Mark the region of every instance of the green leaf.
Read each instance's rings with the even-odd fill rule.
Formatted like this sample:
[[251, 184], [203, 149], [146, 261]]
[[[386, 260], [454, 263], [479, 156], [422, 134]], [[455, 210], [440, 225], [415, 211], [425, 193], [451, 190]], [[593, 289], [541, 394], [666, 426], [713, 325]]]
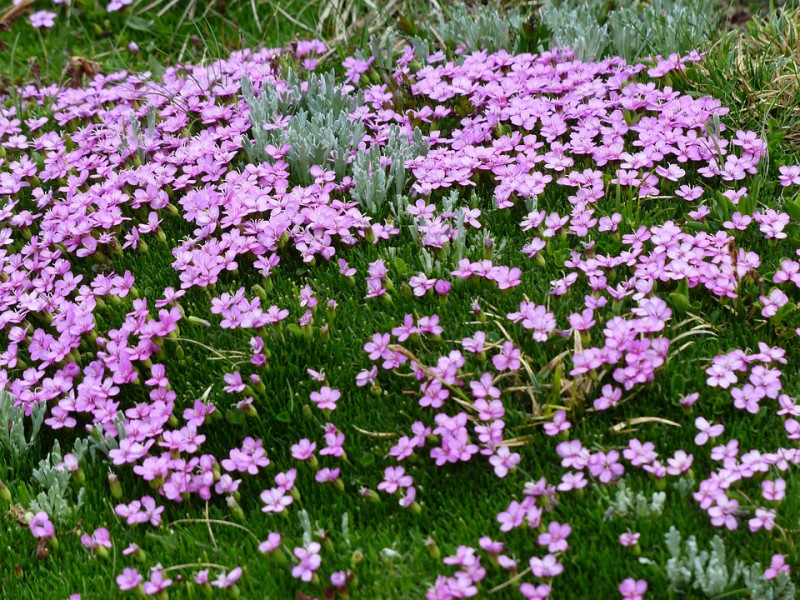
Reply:
[[142, 17], [133, 16], [128, 19], [126, 24], [129, 28], [137, 31], [146, 32], [151, 32], [153, 27], [153, 21], [142, 18]]
[[394, 261], [394, 266], [399, 275], [405, 274], [407, 270], [407, 266], [404, 260], [398, 257]]
[[225, 415], [226, 419], [230, 424], [237, 425], [241, 425], [245, 423], [245, 415], [241, 410], [227, 409]]
[[796, 199], [791, 201], [786, 201], [784, 207], [785, 211], [789, 214], [792, 219], [800, 221], [800, 200]]

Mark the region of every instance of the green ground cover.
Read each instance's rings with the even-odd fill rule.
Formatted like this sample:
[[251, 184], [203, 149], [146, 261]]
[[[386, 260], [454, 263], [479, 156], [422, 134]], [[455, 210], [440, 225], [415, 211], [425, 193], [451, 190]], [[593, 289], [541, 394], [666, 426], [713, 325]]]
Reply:
[[[39, 544], [19, 522], [40, 487], [31, 474], [57, 442], [66, 451], [81, 432], [42, 428], [31, 448], [21, 453], [0, 445], [0, 479], [8, 488], [12, 501], [0, 500], [0, 592], [4, 598], [126, 598], [115, 580], [124, 567], [137, 567], [144, 576], [157, 562], [183, 577], [168, 589], [172, 598], [201, 597], [204, 590], [190, 581], [198, 563], [244, 568], [236, 587], [243, 598], [321, 598], [335, 593], [326, 580], [334, 570], [352, 570], [351, 598], [423, 598], [438, 576], [455, 571], [441, 562], [461, 545], [476, 546], [481, 535], [501, 538], [524, 572], [530, 556], [543, 554], [534, 531], [524, 527], [500, 535], [496, 516], [514, 499], [522, 501], [524, 483], [543, 477], [556, 484], [564, 472], [554, 448], [564, 439], [545, 436], [541, 427], [563, 406], [572, 425], [569, 435], [593, 452], [625, 449], [631, 437], [654, 441], [662, 458], [684, 449], [695, 454], [691, 472], [659, 481], [637, 468], [626, 471], [623, 485], [651, 501], [658, 491], [667, 494], [662, 510], [609, 511], [620, 486], [590, 485], [580, 493], [562, 494], [548, 519], [571, 524], [570, 549], [559, 558], [566, 572], [553, 582], [553, 598], [618, 598], [618, 585], [627, 577], [648, 580], [648, 598], [744, 597], [748, 586], [743, 579], [720, 592], [677, 588], [667, 566], [670, 554], [663, 538], [672, 526], [707, 550], [715, 534], [724, 538], [727, 564], [768, 566], [771, 555], [784, 554], [795, 575], [800, 569], [796, 540], [800, 518], [797, 471], [781, 472], [789, 492], [778, 508], [781, 534], [749, 533], [743, 512], [736, 532], [713, 526], [690, 494], [719, 465], [708, 456], [711, 445], [695, 447], [697, 415], [725, 425], [724, 443], [737, 438], [742, 452], [792, 447], [774, 399], [755, 416], [734, 409], [728, 392], [705, 385], [712, 357], [737, 349], [757, 352], [759, 342], [785, 349], [788, 365], [781, 365], [784, 394], [798, 394], [797, 313], [785, 309], [777, 320], [762, 317], [759, 296], [770, 293], [772, 275], [800, 244], [797, 225], [797, 186], [781, 186], [778, 167], [800, 164], [800, 85], [797, 80], [799, 11], [764, 9], [746, 29], [717, 30], [695, 49], [706, 52], [702, 60], [658, 82], [695, 97], [712, 95], [731, 111], [720, 120], [729, 131], [754, 130], [767, 142], [769, 155], [744, 182], [704, 181], [693, 167], [681, 183], [704, 185], [708, 197], [747, 185], [752, 206], [791, 214], [787, 240], [766, 240], [755, 224], [735, 237], [737, 246], [759, 253], [761, 277], [742, 277], [738, 299], [723, 299], [698, 287], [689, 292], [690, 307], [679, 314], [681, 288], [667, 281], [656, 290], [675, 311], [663, 334], [672, 341], [665, 365], [612, 411], [589, 411], [595, 388], [583, 399], [570, 372], [575, 344], [602, 344], [602, 332], [593, 329], [589, 340], [555, 334], [542, 344], [507, 318], [525, 298], [549, 307], [562, 328], [572, 313], [581, 311], [590, 286], [582, 280], [564, 297], [547, 299], [553, 282], [567, 275], [564, 263], [580, 245], [572, 236], [551, 237], [541, 265], [519, 253], [532, 235], [519, 227], [531, 207], [521, 200], [505, 211], [492, 208], [493, 182], [484, 178], [472, 189], [459, 191], [458, 203], [482, 210], [481, 230], [469, 229], [465, 255], [521, 269], [521, 284], [502, 291], [490, 282], [460, 281], [449, 276], [460, 257], [455, 243], [425, 257], [405, 215], [394, 215], [388, 204], [377, 211], [376, 220], [400, 223], [400, 234], [377, 244], [341, 245], [337, 254], [358, 271], [351, 285], [335, 261], [304, 262], [297, 251], [283, 253], [263, 302], [291, 310], [282, 332], [266, 336], [270, 357], [254, 395], [255, 417], [229, 406], [242, 399], [223, 392], [222, 373], [250, 372], [249, 331], [221, 329], [210, 300], [244, 287], [250, 299], [264, 279], [248, 264], [222, 274], [213, 288], [192, 287], [179, 302], [187, 317], [158, 357], [176, 394], [177, 417], [199, 397], [213, 402], [225, 418], [206, 424], [204, 452], [223, 458], [247, 436], [262, 440], [273, 465], [255, 477], [244, 477], [238, 494], [241, 513], [216, 497], [207, 503], [198, 497], [166, 505], [161, 527], [129, 526], [116, 514], [108, 473], [117, 473], [125, 502], [156, 492], [127, 466], [113, 467], [101, 456], [81, 462], [86, 483], [70, 482], [67, 497], [83, 504], [58, 527], [58, 549]], [[197, 4], [193, 16], [161, 3], [146, 11], [145, 2], [111, 14], [102, 5], [77, 3], [61, 10], [53, 30], [34, 30], [23, 13], [0, 37], [5, 107], [21, 102], [16, 86], [85, 83], [96, 73], [152, 70], [158, 78], [170, 64], [209, 62], [241, 48], [279, 47], [314, 35], [330, 41], [330, 51], [320, 60], [343, 75], [342, 60], [357, 50], [368, 56], [372, 5], [345, 5], [333, 16], [323, 4], [257, 4], [258, 24], [248, 2]], [[399, 375], [381, 371], [378, 389], [355, 386], [355, 373], [373, 366], [363, 348], [375, 332], [390, 332], [407, 315], [438, 315], [444, 332], [404, 345], [427, 366], [460, 347], [462, 339], [484, 329], [491, 344], [513, 339], [533, 368], [503, 379], [506, 431], [522, 461], [513, 476], [498, 478], [484, 459], [436, 468], [424, 450], [405, 468], [413, 473], [419, 510], [404, 510], [386, 493], [373, 503], [358, 492], [362, 486], [374, 490], [384, 476], [389, 450], [416, 420], [431, 422], [431, 410], [418, 406], [419, 388], [405, 367]], [[164, 240], [147, 237], [147, 250], [126, 250], [109, 261], [70, 259], [71, 270], [89, 279], [105, 268], [134, 274], [138, 296], [155, 300], [180, 283], [171, 251], [196, 228], [180, 216], [162, 212]], [[691, 231], [689, 211], [697, 207], [674, 196], [676, 183], [657, 199], [637, 197], [634, 191], [615, 187], [606, 175], [607, 205], [597, 215], [623, 214], [622, 234], [674, 220]], [[343, 489], [314, 483], [314, 470], [290, 459], [288, 448], [303, 437], [320, 442], [328, 419], [345, 435], [346, 460], [323, 462], [341, 468]], [[291, 576], [290, 556], [261, 554], [257, 544], [279, 530], [293, 547], [302, 545], [304, 532], [323, 542], [322, 583], [303, 583]], [[460, 27], [446, 28], [446, 16], [426, 30], [420, 5], [383, 6], [380, 21], [453, 53]], [[277, 473], [296, 466], [300, 496], [286, 516], [262, 514], [259, 495]], [[559, 26], [556, 16], [543, 25], [533, 7], [521, 6], [509, 38], [521, 51], [547, 45]], [[521, 598], [516, 577], [483, 558], [488, 572], [476, 597]], [[322, 385], [310, 379], [307, 368], [322, 372], [343, 397], [331, 416], [318, 411], [308, 397]], [[381, 258], [389, 268], [391, 302], [364, 298], [366, 270]], [[98, 332], [119, 327], [134, 304], [129, 297], [95, 310]], [[407, 282], [417, 273], [453, 280], [450, 294], [415, 296]], [[550, 187], [536, 199], [539, 209], [566, 215], [572, 210], [564, 188]], [[106, 526], [114, 543], [106, 559], [82, 546], [79, 535]], [[320, 303], [308, 327], [289, 326], [305, 312], [299, 290], [309, 284]], [[120, 401], [124, 408], [146, 399], [146, 387], [126, 386]], [[610, 236], [597, 238], [598, 253], [619, 254], [623, 243]], [[477, 376], [492, 363], [471, 356], [463, 373]], [[642, 534], [636, 552], [617, 541], [628, 530]], [[121, 552], [133, 542], [147, 553], [141, 564]], [[678, 399], [697, 390], [702, 400], [689, 410]], [[453, 116], [440, 123], [444, 135], [460, 126]], [[587, 158], [578, 160], [572, 169], [598, 168]], [[748, 482], [741, 494], [759, 494], [757, 482]], [[608, 22], [609, 5], [597, 17], [598, 29]], [[447, 194], [439, 190], [429, 200], [441, 207]], [[336, 300], [335, 318], [325, 314], [326, 301]], [[597, 52], [612, 56], [620, 50], [611, 43]], [[613, 273], [619, 282], [630, 275], [622, 266]], [[240, 151], [235, 167], [243, 170], [248, 158]], [[204, 126], [195, 121], [187, 129], [197, 135]], [[797, 289], [782, 288], [796, 302]]]

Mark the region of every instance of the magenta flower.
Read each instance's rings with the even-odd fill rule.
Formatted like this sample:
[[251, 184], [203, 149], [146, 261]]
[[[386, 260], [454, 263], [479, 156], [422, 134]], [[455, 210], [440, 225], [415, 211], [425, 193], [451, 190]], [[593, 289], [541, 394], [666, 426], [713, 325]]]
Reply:
[[514, 342], [506, 341], [503, 345], [500, 353], [493, 356], [492, 361], [495, 367], [499, 371], [503, 371], [507, 370], [514, 371], [518, 370], [521, 366], [520, 358], [521, 354], [521, 350], [515, 347], [513, 343]]
[[340, 390], [332, 389], [328, 386], [323, 386], [319, 392], [315, 391], [311, 393], [310, 398], [317, 406], [319, 408], [323, 410], [335, 410], [337, 406], [336, 403], [341, 396]]
[[258, 548], [261, 553], [270, 553], [278, 549], [280, 545], [282, 538], [281, 534], [276, 532], [271, 532], [265, 541], [260, 542]]
[[198, 585], [206, 585], [209, 581], [209, 569], [203, 569], [194, 574], [194, 580]]
[[282, 487], [278, 487], [262, 491], [260, 496], [265, 505], [261, 508], [262, 512], [269, 513], [282, 513], [293, 501], [293, 497], [287, 493]]
[[219, 574], [215, 580], [211, 582], [212, 586], [222, 589], [228, 588], [234, 585], [238, 581], [242, 574], [242, 570], [241, 567], [236, 567], [228, 572], [223, 572]]
[[47, 513], [41, 510], [30, 519], [29, 527], [34, 537], [38, 539], [44, 539], [53, 538], [55, 534], [54, 526], [51, 522]]
[[561, 524], [554, 521], [549, 524], [546, 532], [539, 535], [537, 541], [539, 545], [547, 546], [548, 552], [552, 553], [563, 552], [567, 550], [568, 546], [567, 540], [572, 530], [570, 524]]
[[548, 554], [541, 559], [537, 557], [532, 557], [529, 562], [533, 575], [538, 578], [544, 578], [555, 577], [563, 572], [563, 565], [558, 562], [555, 556]]
[[49, 11], [41, 10], [33, 13], [29, 17], [30, 23], [34, 28], [41, 29], [48, 29], [54, 27], [57, 14]]
[[374, 57], [370, 57], [368, 60], [364, 61], [351, 56], [346, 58], [342, 64], [345, 69], [345, 81], [348, 83], [358, 83], [362, 75], [368, 71], [370, 66], [374, 60]]
[[549, 585], [545, 584], [535, 585], [527, 582], [522, 584], [519, 589], [520, 593], [528, 600], [545, 600], [550, 597], [551, 589]]
[[694, 443], [699, 446], [706, 444], [708, 440], [720, 436], [724, 431], [724, 426], [721, 424], [713, 424], [702, 417], [697, 417], [695, 420], [695, 425], [699, 432], [694, 439]]
[[163, 568], [160, 564], [158, 564], [151, 569], [151, 573], [150, 580], [145, 582], [143, 586], [144, 592], [148, 595], [155, 595], [164, 590], [172, 584], [172, 579], [166, 578], [164, 577]]
[[307, 547], [295, 547], [293, 553], [300, 563], [293, 567], [291, 573], [293, 578], [298, 578], [306, 582], [310, 581], [321, 564], [321, 558], [319, 554], [321, 547], [319, 543], [315, 542], [310, 542]]
[[800, 185], [800, 165], [793, 165], [789, 166], [779, 166], [779, 181], [783, 187], [787, 187], [791, 185]]
[[624, 600], [642, 600], [648, 588], [648, 583], [644, 580], [636, 580], [632, 578], [627, 578], [620, 584], [618, 589]]
[[103, 548], [110, 549], [112, 545], [109, 532], [106, 528], [100, 527], [90, 536], [86, 534], [82, 535], [80, 539], [81, 543], [86, 547], [92, 550], [102, 547]]
[[116, 577], [116, 581], [121, 592], [122, 591], [126, 591], [137, 588], [142, 583], [143, 579], [136, 569], [130, 568], [124, 568], [122, 573]]
[[790, 574], [790, 566], [785, 561], [785, 556], [781, 554], [774, 554], [771, 559], [771, 566], [764, 572], [764, 577], [769, 580], [776, 578], [781, 573]]
[[761, 485], [762, 489], [762, 495], [765, 500], [779, 502], [785, 498], [786, 483], [783, 478], [779, 478], [774, 481], [767, 480], [762, 481]]
[[712, 525], [719, 527], [724, 525], [727, 529], [732, 530], [736, 529], [738, 525], [735, 515], [739, 508], [739, 504], [737, 500], [728, 497], [721, 492], [713, 498], [715, 503], [708, 509], [708, 513], [711, 518]]
[[590, 456], [588, 466], [591, 475], [603, 483], [608, 483], [619, 478], [624, 472], [624, 466], [619, 461], [619, 454], [616, 450], [612, 450], [607, 453], [598, 452]]
[[412, 477], [406, 474], [403, 467], [386, 467], [384, 475], [384, 480], [378, 484], [377, 488], [389, 494], [394, 494], [401, 488], [407, 488], [411, 486], [413, 482]]
[[545, 433], [549, 436], [554, 436], [569, 430], [571, 426], [570, 422], [566, 420], [566, 411], [562, 410], [557, 410], [552, 421], [544, 424]]
[[776, 518], [776, 511], [773, 509], [762, 508], [756, 508], [754, 517], [749, 520], [748, 524], [750, 531], [754, 533], [762, 528], [767, 531], [774, 529]]
[[340, 472], [340, 468], [329, 469], [331, 468], [322, 468], [317, 472], [315, 476], [315, 480], [320, 483], [325, 483], [329, 482], [336, 483], [338, 480]]

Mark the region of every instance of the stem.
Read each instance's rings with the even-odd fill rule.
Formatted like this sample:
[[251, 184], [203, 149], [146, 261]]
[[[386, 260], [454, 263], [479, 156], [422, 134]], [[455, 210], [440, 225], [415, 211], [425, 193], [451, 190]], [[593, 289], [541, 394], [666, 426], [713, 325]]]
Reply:
[[206, 568], [216, 568], [221, 569], [227, 571], [229, 568], [225, 566], [213, 563], [194, 563], [192, 564], [187, 564], [177, 565], [162, 569], [162, 573], [170, 572], [176, 570], [201, 567]]
[[182, 523], [188, 523], [192, 524], [197, 523], [202, 523], [222, 525], [226, 525], [240, 529], [248, 533], [258, 544], [260, 541], [256, 535], [249, 529], [239, 524], [222, 520], [212, 519], [180, 519], [171, 522], [166, 526]]
[[522, 577], [531, 572], [531, 568], [529, 567], [522, 571], [507, 581], [489, 590], [488, 594], [493, 594], [519, 581]]

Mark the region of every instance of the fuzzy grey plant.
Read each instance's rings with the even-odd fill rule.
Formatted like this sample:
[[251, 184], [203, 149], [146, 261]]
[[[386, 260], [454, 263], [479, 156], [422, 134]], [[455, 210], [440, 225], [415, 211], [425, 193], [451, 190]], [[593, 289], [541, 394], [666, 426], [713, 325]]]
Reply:
[[656, 492], [649, 498], [640, 492], [634, 492], [627, 484], [625, 480], [621, 480], [613, 500], [601, 491], [601, 495], [605, 498], [609, 505], [604, 515], [604, 520], [609, 520], [615, 517], [624, 518], [631, 516], [642, 519], [657, 517], [663, 512], [666, 496], [665, 492]]
[[86, 440], [89, 453], [92, 461], [96, 460], [98, 453], [108, 458], [110, 450], [115, 449], [119, 447], [119, 442], [127, 437], [126, 431], [124, 425], [124, 416], [118, 415], [114, 423], [117, 433], [116, 437], [107, 434], [101, 424], [95, 424], [89, 436]]
[[768, 580], [764, 577], [763, 570], [759, 564], [755, 563], [748, 568], [743, 569], [743, 576], [744, 584], [747, 589], [747, 597], [753, 600], [794, 600], [796, 597], [796, 587], [787, 574], [782, 572], [777, 575], [774, 579]]
[[[690, 535], [684, 543], [680, 532], [673, 525], [665, 536], [665, 544], [670, 556], [665, 566], [665, 572], [670, 583], [670, 588], [680, 593], [687, 593], [693, 590], [701, 592], [708, 598], [714, 598], [737, 591], [750, 598], [757, 598], [761, 600], [787, 600], [795, 598], [795, 587], [784, 573], [772, 580], [765, 579], [762, 568], [757, 563], [748, 567], [739, 561], [734, 561], [729, 565], [724, 542], [717, 534], [712, 538], [709, 550], [700, 550], [695, 537]], [[741, 578], [744, 588], [737, 587]]]
[[718, 21], [717, 11], [714, 3], [708, 0], [652, 0], [648, 2], [633, 2], [629, 5], [610, 12], [608, 16], [608, 26], [613, 42], [613, 52], [632, 62], [648, 56], [663, 55], [674, 53], [684, 54], [699, 47], [710, 35]]
[[[73, 517], [83, 504], [84, 488], [80, 488], [75, 502], [72, 501], [72, 494], [70, 488], [71, 474], [67, 469], [59, 466], [64, 460], [59, 442], [55, 440], [51, 451], [46, 458], [42, 459], [33, 471], [33, 477], [42, 489], [30, 502], [29, 509], [33, 512], [45, 511], [54, 520], [63, 522]], [[88, 442], [84, 440], [77, 440], [72, 452], [80, 463], [88, 447]]]
[[518, 9], [499, 12], [495, 7], [483, 6], [473, 15], [463, 3], [458, 3], [443, 12], [437, 11], [433, 15], [436, 22], [434, 28], [443, 42], [465, 46], [469, 50], [487, 50], [492, 53], [502, 49], [511, 50], [515, 49], [514, 43], [516, 36], [522, 29], [524, 18]]
[[605, 23], [600, 24], [602, 12], [601, 6], [605, 4], [594, 0], [572, 2], [568, 1], [548, 0], [543, 6], [540, 13], [541, 22], [551, 31], [551, 44], [556, 47], [568, 47], [572, 49], [576, 59], [586, 61], [591, 60], [603, 54], [607, 46], [609, 37], [608, 28]]
[[[46, 411], [46, 403], [38, 403], [33, 406], [31, 415], [26, 417], [23, 408], [15, 405], [13, 398], [8, 392], [0, 391], [0, 421], [3, 425], [0, 429], [0, 444], [10, 452], [14, 457], [18, 458], [27, 453], [35, 445]], [[30, 431], [27, 439], [25, 432], [25, 423], [28, 419], [30, 423]]]
[[[286, 89], [278, 90], [276, 86], [264, 85], [257, 97], [250, 81], [245, 77], [242, 82], [242, 92], [250, 113], [252, 141], [244, 146], [251, 161], [255, 163], [263, 162], [268, 159], [267, 146], [291, 145], [287, 161], [303, 183], [309, 183], [311, 179], [308, 169], [313, 165], [326, 165], [332, 156], [334, 169], [339, 177], [344, 176], [351, 154], [359, 145], [364, 136], [363, 123], [349, 116], [363, 103], [363, 93], [346, 93], [340, 85], [336, 84], [334, 72], [330, 72], [320, 75], [312, 72], [304, 83], [294, 71], [290, 70], [286, 74]], [[278, 120], [289, 117], [287, 127], [276, 126]]]
[[[319, 75], [312, 73], [304, 84], [294, 72], [288, 71], [285, 90], [281, 91], [265, 85], [257, 97], [248, 79], [243, 80], [243, 96], [250, 110], [252, 140], [244, 146], [252, 162], [259, 163], [268, 159], [267, 147], [287, 144], [289, 148], [286, 158], [292, 173], [303, 185], [312, 182], [311, 166], [332, 167], [339, 179], [352, 174], [353, 181], [352, 196], [364, 210], [373, 215], [381, 211], [388, 200], [394, 200], [397, 208], [405, 208], [409, 202], [405, 194], [408, 183], [405, 162], [428, 152], [429, 145], [417, 127], [410, 134], [398, 126], [391, 127], [384, 144], [365, 145], [365, 128], [361, 120], [353, 116], [364, 103], [362, 91], [348, 93], [335, 84], [333, 73]], [[280, 119], [288, 119], [284, 127], [274, 126]], [[383, 52], [391, 57], [391, 46], [387, 46]]]
[[683, 54], [696, 49], [706, 40], [717, 25], [718, 19], [715, 3], [709, 0], [622, 0], [611, 6], [603, 0], [546, 0], [539, 12], [540, 19], [551, 32], [551, 44], [555, 46], [572, 48], [578, 60], [588, 60], [617, 54], [631, 62], [658, 55]]

